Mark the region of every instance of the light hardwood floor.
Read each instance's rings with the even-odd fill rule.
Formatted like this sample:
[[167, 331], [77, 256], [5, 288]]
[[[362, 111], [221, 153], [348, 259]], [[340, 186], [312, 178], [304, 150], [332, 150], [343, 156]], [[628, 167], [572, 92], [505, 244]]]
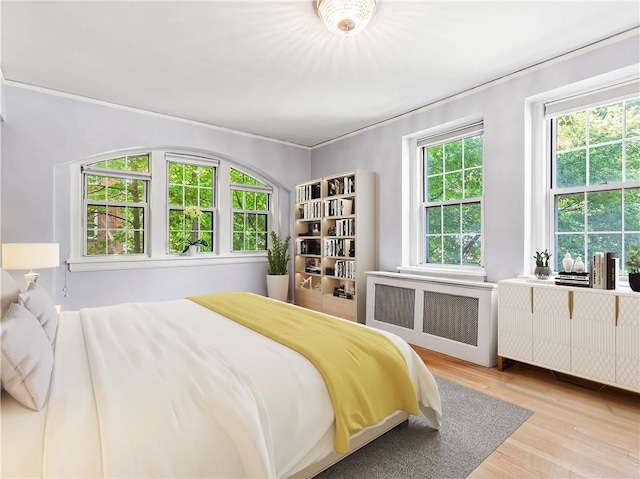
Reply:
[[485, 460], [469, 477], [474, 478], [568, 478], [573, 477], [640, 478], [640, 395], [609, 387], [599, 392], [556, 380], [549, 371], [518, 362], [501, 373], [496, 367], [486, 368], [415, 346], [416, 350], [433, 374], [533, 411], [533, 415]]

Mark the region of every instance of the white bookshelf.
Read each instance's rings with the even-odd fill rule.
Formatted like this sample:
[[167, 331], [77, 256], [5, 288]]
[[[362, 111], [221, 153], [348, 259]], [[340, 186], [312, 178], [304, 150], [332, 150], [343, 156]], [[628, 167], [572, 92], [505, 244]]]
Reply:
[[295, 304], [365, 324], [366, 304], [366, 281], [365, 272], [376, 269], [375, 252], [375, 173], [362, 169], [325, 177], [295, 186], [295, 244], [294, 260], [295, 270]]

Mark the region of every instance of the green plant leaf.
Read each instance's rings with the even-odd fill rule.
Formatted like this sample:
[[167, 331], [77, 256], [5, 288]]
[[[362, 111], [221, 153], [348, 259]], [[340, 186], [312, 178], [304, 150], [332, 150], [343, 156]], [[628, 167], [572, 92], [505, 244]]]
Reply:
[[290, 235], [287, 235], [283, 241], [272, 229], [270, 232], [271, 243], [271, 247], [267, 249], [267, 256], [269, 264], [267, 274], [272, 275], [283, 275], [288, 273], [288, 265], [290, 258], [289, 251]]

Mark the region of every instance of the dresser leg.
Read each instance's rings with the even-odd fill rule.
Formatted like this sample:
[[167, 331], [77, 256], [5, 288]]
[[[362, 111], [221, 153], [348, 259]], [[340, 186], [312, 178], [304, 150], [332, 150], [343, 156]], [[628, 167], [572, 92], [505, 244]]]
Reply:
[[503, 371], [515, 363], [515, 361], [509, 359], [498, 355], [497, 358], [497, 367], [498, 371], [502, 372]]

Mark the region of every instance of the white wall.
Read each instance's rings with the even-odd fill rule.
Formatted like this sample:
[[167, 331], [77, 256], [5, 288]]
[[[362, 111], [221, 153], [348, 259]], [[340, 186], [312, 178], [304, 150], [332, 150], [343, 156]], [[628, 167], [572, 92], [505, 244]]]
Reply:
[[[5, 84], [3, 101], [7, 121], [2, 124], [1, 235], [3, 242], [59, 242], [61, 254], [65, 259], [69, 245], [68, 202], [68, 163], [103, 152], [124, 148], [169, 146], [201, 150], [240, 161], [259, 172], [265, 173], [289, 189], [310, 177], [310, 150], [303, 148], [172, 119], [13, 85]], [[62, 266], [56, 270], [42, 270], [40, 281], [53, 293], [56, 303], [62, 303], [66, 309], [118, 303], [125, 301], [153, 301], [226, 290], [243, 290], [264, 294], [266, 290], [266, 260], [260, 263], [99, 272], [69, 272]], [[284, 233], [290, 230], [290, 195], [284, 194], [282, 200], [282, 226]], [[61, 290], [66, 283], [68, 298]], [[22, 281], [22, 273], [12, 275]]]
[[311, 156], [311, 173], [314, 178], [358, 168], [372, 170], [378, 173], [377, 221], [377, 247], [378, 269], [391, 271], [401, 264], [401, 185], [402, 137], [462, 118], [479, 114], [484, 117], [484, 154], [485, 262], [488, 281], [494, 282], [521, 274], [529, 253], [525, 245], [529, 227], [525, 222], [527, 203], [524, 193], [525, 181], [529, 181], [525, 160], [525, 100], [532, 96], [634, 65], [636, 73], [640, 58], [640, 38], [637, 34], [631, 37], [627, 36], [616, 42], [606, 42], [601, 45], [530, 70], [444, 102], [438, 103], [419, 112], [313, 150]]
[[[637, 35], [614, 43], [608, 43], [489, 86], [312, 151], [262, 139], [166, 118], [7, 84], [3, 86], [3, 110], [6, 122], [1, 125], [1, 147], [0, 236], [3, 242], [60, 242], [62, 255], [66, 254], [69, 241], [68, 217], [65, 212], [69, 191], [54, 190], [54, 184], [63, 186], [68, 163], [102, 152], [124, 148], [169, 146], [198, 149], [236, 159], [269, 175], [287, 187], [309, 179], [359, 168], [378, 172], [377, 226], [377, 250], [378, 270], [394, 270], [401, 262], [401, 185], [402, 137], [467, 116], [481, 114], [485, 123], [485, 257], [488, 280], [494, 282], [521, 273], [528, 254], [525, 245], [527, 231], [524, 188], [528, 178], [525, 162], [525, 99], [537, 94], [640, 63], [640, 39]], [[62, 266], [56, 270], [43, 270], [40, 281], [53, 292], [54, 299], [68, 309], [136, 300], [160, 300], [216, 291], [240, 289], [264, 294], [266, 263], [101, 272], [69, 273]], [[285, 204], [283, 222], [286, 231], [290, 226], [290, 204]], [[66, 284], [68, 295], [65, 299], [62, 288]]]

